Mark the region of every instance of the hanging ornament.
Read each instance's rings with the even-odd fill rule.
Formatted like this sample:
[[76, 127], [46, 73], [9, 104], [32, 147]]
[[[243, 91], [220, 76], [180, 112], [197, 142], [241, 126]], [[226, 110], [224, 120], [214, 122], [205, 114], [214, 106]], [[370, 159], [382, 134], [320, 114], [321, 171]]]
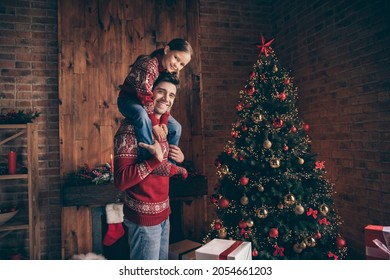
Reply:
[[308, 132], [306, 131], [309, 131], [310, 127], [309, 124], [307, 124], [303, 123], [302, 125], [302, 129], [303, 127], [304, 131]]
[[295, 126], [293, 126], [290, 128], [290, 132], [295, 133], [297, 132], [297, 130]]
[[236, 107], [237, 112], [238, 111], [242, 111], [243, 110], [243, 106], [240, 102]]
[[290, 83], [290, 79], [286, 78], [285, 77], [284, 83], [285, 85], [289, 85]]
[[295, 204], [296, 200], [293, 194], [289, 193], [290, 194], [285, 195], [284, 199], [284, 203], [288, 206], [290, 206], [294, 204]]
[[302, 205], [298, 204], [295, 208], [294, 211], [296, 215], [302, 215], [305, 211], [304, 207]]
[[337, 237], [336, 242], [336, 244], [339, 249], [345, 247], [346, 243], [344, 239], [341, 237]]
[[221, 223], [217, 222], [216, 222], [214, 226], [214, 227], [216, 230], [220, 230], [222, 226]]
[[273, 122], [273, 126], [276, 128], [281, 128], [283, 125], [283, 120], [279, 118], [275, 118]]
[[259, 124], [262, 121], [263, 117], [260, 112], [254, 112], [252, 115], [252, 119], [255, 124]]
[[220, 169], [221, 173], [224, 175], [228, 174], [229, 173], [229, 169], [227, 165], [222, 165]]
[[270, 166], [273, 168], [279, 168], [280, 166], [280, 160], [276, 158], [271, 158], [269, 161]]
[[243, 126], [242, 128], [242, 132], [243, 130], [244, 132], [248, 130], [247, 126]]
[[256, 211], [257, 216], [262, 219], [266, 218], [268, 215], [268, 211], [265, 207], [261, 207], [262, 208], [258, 208]]
[[251, 228], [254, 226], [254, 221], [253, 220], [249, 218], [247, 221], [247, 225], [250, 229]]
[[276, 228], [271, 228], [269, 231], [269, 236], [272, 238], [277, 238], [279, 234], [278, 229]]
[[305, 238], [305, 242], [308, 247], [314, 247], [316, 245], [316, 241], [312, 236], [308, 236], [310, 237]]
[[248, 184], [249, 180], [245, 175], [242, 177], [241, 176], [240, 183], [243, 187], [244, 186]]
[[262, 184], [259, 184], [258, 187], [257, 186], [259, 192], [263, 192], [265, 188], [264, 187]]
[[294, 244], [293, 246], [293, 250], [294, 252], [299, 254], [300, 253], [304, 250], [298, 245], [300, 244]]
[[255, 257], [259, 256], [258, 255], [258, 252], [255, 247], [252, 252], [252, 256]]
[[284, 207], [283, 203], [279, 202], [277, 205], [277, 208], [280, 210], [284, 209]]
[[289, 149], [290, 148], [286, 145], [284, 145], [283, 149], [284, 151], [288, 151]]
[[272, 71], [274, 73], [275, 73], [279, 70], [278, 69], [277, 65], [274, 65]]
[[316, 239], [320, 239], [322, 236], [320, 232], [316, 232], [314, 236]]
[[219, 200], [219, 204], [220, 208], [224, 209], [228, 207], [230, 202], [229, 201], [227, 198], [223, 197], [220, 199]]
[[241, 197], [240, 202], [241, 204], [245, 206], [246, 205], [249, 203], [249, 198], [245, 195]]
[[218, 232], [218, 234], [219, 238], [223, 239], [226, 238], [227, 234], [226, 228], [221, 228]]
[[305, 161], [304, 160], [303, 158], [298, 158], [298, 164], [303, 165]]
[[266, 149], [270, 149], [272, 146], [272, 142], [267, 139], [267, 141], [266, 139], [263, 143], [263, 147]]
[[246, 93], [250, 96], [252, 96], [253, 95], [255, 91], [255, 87], [253, 86], [247, 86], [246, 89]]
[[286, 98], [287, 97], [285, 93], [283, 92], [279, 94], [278, 97], [280, 101], [284, 101]]
[[329, 207], [325, 204], [321, 204], [319, 208], [320, 213], [324, 216], [326, 216], [329, 211]]
[[299, 247], [302, 249], [306, 249], [307, 245], [305, 242], [306, 241], [301, 241], [303, 242], [299, 243]]

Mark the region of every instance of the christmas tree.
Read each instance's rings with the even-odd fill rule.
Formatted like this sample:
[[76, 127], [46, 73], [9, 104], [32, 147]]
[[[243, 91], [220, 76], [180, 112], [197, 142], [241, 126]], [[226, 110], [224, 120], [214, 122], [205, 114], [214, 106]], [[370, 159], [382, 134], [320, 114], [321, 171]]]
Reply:
[[339, 231], [342, 221], [335, 208], [332, 197], [334, 193], [333, 185], [326, 177], [325, 162], [316, 160], [317, 155], [311, 151], [311, 142], [308, 132], [310, 126], [299, 118], [296, 103], [298, 95], [293, 79], [288, 71], [281, 67], [271, 46], [273, 40], [266, 42], [261, 35], [261, 41], [258, 45], [259, 55], [245, 86], [239, 93], [239, 100], [236, 109], [238, 120], [232, 125], [231, 136], [223, 151], [215, 161], [218, 177], [215, 192], [210, 199], [216, 207], [216, 218], [212, 221], [210, 230], [204, 239], [204, 243], [213, 238], [218, 238], [248, 241], [252, 243], [252, 259], [342, 259], [346, 257], [347, 249], [345, 241]]

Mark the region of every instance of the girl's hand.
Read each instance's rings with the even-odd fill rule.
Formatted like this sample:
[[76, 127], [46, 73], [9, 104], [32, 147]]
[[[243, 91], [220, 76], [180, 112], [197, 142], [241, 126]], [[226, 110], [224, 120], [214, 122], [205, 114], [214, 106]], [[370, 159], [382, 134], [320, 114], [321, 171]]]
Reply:
[[160, 125], [156, 125], [152, 127], [152, 130], [154, 135], [156, 139], [160, 142], [165, 139], [166, 139], [167, 134], [166, 134], [163, 129]]
[[141, 141], [138, 145], [143, 148], [144, 148], [149, 151], [149, 153], [156, 157], [161, 163], [163, 160], [163, 153], [160, 145], [156, 140], [155, 143], [152, 145], [146, 144], [142, 142]]

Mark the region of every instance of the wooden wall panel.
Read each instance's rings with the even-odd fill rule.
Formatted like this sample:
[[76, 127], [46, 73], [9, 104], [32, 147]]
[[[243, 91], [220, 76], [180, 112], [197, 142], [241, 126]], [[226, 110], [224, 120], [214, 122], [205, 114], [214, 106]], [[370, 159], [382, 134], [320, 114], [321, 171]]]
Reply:
[[117, 108], [118, 87], [126, 77], [130, 66], [139, 55], [148, 54], [157, 48], [162, 47], [173, 38], [178, 37], [186, 38], [194, 48], [194, 58], [181, 74], [181, 89], [171, 113], [183, 125], [181, 147], [187, 159], [194, 161], [197, 169], [203, 172], [203, 147], [200, 88], [193, 83], [195, 77], [200, 77], [199, 52], [199, 0], [176, 1], [108, 0], [89, 1], [85, 0], [59, 0], [59, 8], [60, 82], [59, 95], [60, 101], [61, 175], [72, 172], [85, 163], [93, 167], [108, 161], [113, 150], [113, 137], [119, 125], [119, 121], [122, 117]]

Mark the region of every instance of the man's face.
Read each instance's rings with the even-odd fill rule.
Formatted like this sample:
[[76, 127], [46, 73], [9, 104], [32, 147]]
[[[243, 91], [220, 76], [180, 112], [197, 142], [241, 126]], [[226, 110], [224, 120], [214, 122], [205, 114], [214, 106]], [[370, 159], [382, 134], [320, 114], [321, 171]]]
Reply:
[[153, 99], [154, 111], [156, 116], [160, 116], [165, 113], [169, 111], [170, 111], [175, 99], [177, 90], [175, 85], [169, 82], [162, 82], [153, 88]]

